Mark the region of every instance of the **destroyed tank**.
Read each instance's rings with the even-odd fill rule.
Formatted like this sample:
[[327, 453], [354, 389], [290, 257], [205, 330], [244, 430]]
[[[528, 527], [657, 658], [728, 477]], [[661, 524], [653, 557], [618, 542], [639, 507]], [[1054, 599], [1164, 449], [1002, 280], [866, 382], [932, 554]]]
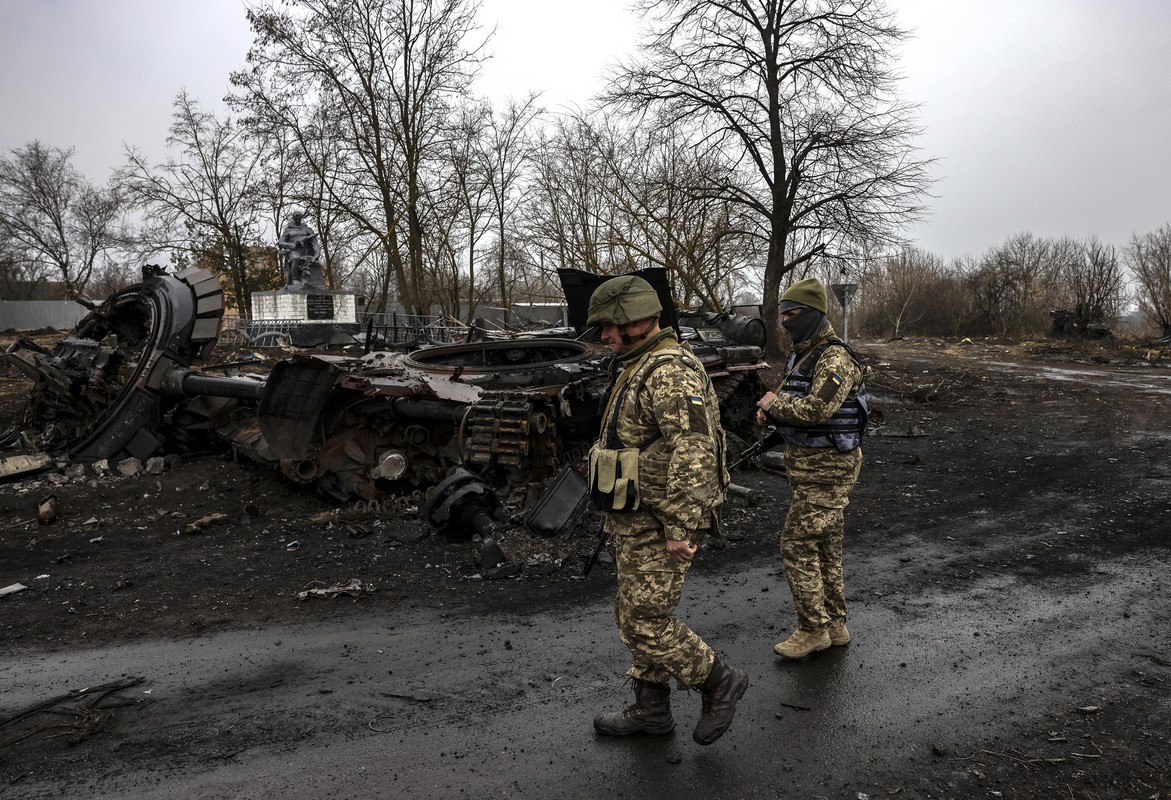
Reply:
[[[480, 498], [472, 512], [494, 511], [502, 502], [521, 511], [538, 505], [556, 476], [567, 476], [581, 461], [598, 432], [600, 407], [609, 385], [609, 354], [584, 323], [590, 293], [606, 276], [562, 269], [571, 328], [552, 332], [530, 331], [398, 352], [371, 350], [360, 355], [296, 354], [278, 361], [266, 374], [238, 374], [239, 366], [200, 364], [211, 352], [223, 311], [222, 292], [214, 275], [201, 269], [173, 273], [147, 267], [142, 282], [111, 296], [50, 351], [19, 339], [2, 357], [35, 380], [26, 410], [6, 439], [28, 452], [49, 451], [84, 460], [203, 450], [216, 441], [336, 500], [381, 503], [413, 493], [430, 492], [424, 513], [437, 528], [469, 515], [456, 510], [452, 498]], [[761, 380], [764, 331], [759, 320], [727, 314], [678, 313], [671, 302], [664, 269], [640, 270], [664, 299], [663, 326], [673, 325], [703, 363], [719, 393], [726, 428], [749, 439], [754, 401], [766, 390]], [[574, 489], [570, 504], [579, 504], [581, 490]]]

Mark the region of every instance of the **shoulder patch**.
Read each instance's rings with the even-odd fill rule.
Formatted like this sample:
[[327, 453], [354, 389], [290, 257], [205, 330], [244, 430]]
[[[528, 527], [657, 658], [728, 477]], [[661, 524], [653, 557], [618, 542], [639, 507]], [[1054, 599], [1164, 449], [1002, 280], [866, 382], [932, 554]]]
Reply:
[[822, 401], [827, 402], [831, 400], [837, 393], [844, 382], [842, 377], [835, 373], [831, 373], [823, 384], [818, 396]]
[[686, 403], [688, 426], [691, 431], [706, 435], [710, 433], [709, 429], [708, 418], [703, 398], [697, 395], [688, 395]]

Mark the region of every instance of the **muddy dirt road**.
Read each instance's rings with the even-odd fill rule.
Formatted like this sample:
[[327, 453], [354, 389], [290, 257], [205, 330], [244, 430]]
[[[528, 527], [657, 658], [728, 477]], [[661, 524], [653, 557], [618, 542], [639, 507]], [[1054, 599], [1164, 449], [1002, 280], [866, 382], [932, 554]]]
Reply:
[[[729, 734], [708, 749], [690, 741], [700, 698], [675, 693], [676, 733], [661, 739], [611, 741], [595, 737], [589, 722], [597, 712], [627, 703], [624, 656], [611, 619], [612, 565], [600, 564], [587, 580], [576, 577], [593, 541], [588, 531], [547, 542], [516, 535], [502, 544], [530, 564], [518, 578], [481, 580], [466, 545], [445, 543], [403, 512], [371, 520], [294, 490], [263, 469], [210, 456], [174, 464], [159, 476], [48, 477], [0, 485], [0, 588], [18, 582], [29, 588], [0, 598], [0, 797], [468, 797], [1101, 798], [1168, 799], [1171, 784], [1171, 370], [1141, 352], [977, 343], [859, 342], [881, 415], [847, 519], [846, 568], [852, 644], [794, 663], [777, 662], [770, 648], [791, 629], [792, 607], [774, 543], [787, 495], [783, 477], [756, 470], [736, 477], [768, 498], [758, 507], [727, 509], [728, 542], [704, 548], [689, 581], [681, 614], [729, 660], [749, 670], [751, 686]], [[342, 584], [353, 577], [374, 589], [352, 596], [296, 598], [298, 590]], [[37, 500], [51, 491], [61, 499], [61, 518], [47, 527], [29, 521]], [[229, 521], [191, 536], [178, 533], [187, 522], [216, 511]], [[9, 378], [8, 414], [20, 389]]]

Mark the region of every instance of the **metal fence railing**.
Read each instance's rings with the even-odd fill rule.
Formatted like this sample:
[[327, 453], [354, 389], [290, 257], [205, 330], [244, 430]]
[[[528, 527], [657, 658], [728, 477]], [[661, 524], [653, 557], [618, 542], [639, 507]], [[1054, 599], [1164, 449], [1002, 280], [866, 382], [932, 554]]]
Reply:
[[258, 347], [269, 347], [286, 346], [292, 343], [292, 336], [290, 330], [293, 326], [304, 324], [299, 320], [253, 320], [231, 315], [223, 315], [219, 340], [223, 344], [234, 344]]
[[365, 324], [365, 350], [409, 350], [424, 346], [453, 343], [462, 340], [466, 335], [468, 326], [457, 320], [444, 316], [422, 315], [392, 312], [388, 313], [368, 313], [361, 315]]
[[[389, 312], [385, 313], [360, 313], [358, 321], [365, 335], [365, 351], [378, 350], [409, 350], [431, 345], [448, 344], [466, 340], [470, 327], [459, 320], [442, 315], [423, 315]], [[292, 329], [305, 323], [301, 320], [254, 320], [226, 314], [222, 320], [220, 339], [222, 343], [258, 347], [288, 346], [293, 340]]]

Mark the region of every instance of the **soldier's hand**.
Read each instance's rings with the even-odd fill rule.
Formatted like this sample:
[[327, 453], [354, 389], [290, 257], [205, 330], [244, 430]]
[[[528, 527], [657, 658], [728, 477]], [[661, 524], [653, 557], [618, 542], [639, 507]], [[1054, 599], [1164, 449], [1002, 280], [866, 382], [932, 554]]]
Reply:
[[680, 563], [686, 563], [692, 560], [697, 551], [697, 547], [688, 541], [681, 540], [667, 539], [666, 544], [667, 553]]
[[760, 409], [757, 409], [755, 419], [756, 423], [761, 426], [767, 426], [771, 424], [771, 420], [768, 414], [764, 411]]
[[778, 397], [775, 393], [771, 391], [765, 393], [761, 399], [757, 403], [758, 410], [759, 409], [767, 412], [768, 406]]

